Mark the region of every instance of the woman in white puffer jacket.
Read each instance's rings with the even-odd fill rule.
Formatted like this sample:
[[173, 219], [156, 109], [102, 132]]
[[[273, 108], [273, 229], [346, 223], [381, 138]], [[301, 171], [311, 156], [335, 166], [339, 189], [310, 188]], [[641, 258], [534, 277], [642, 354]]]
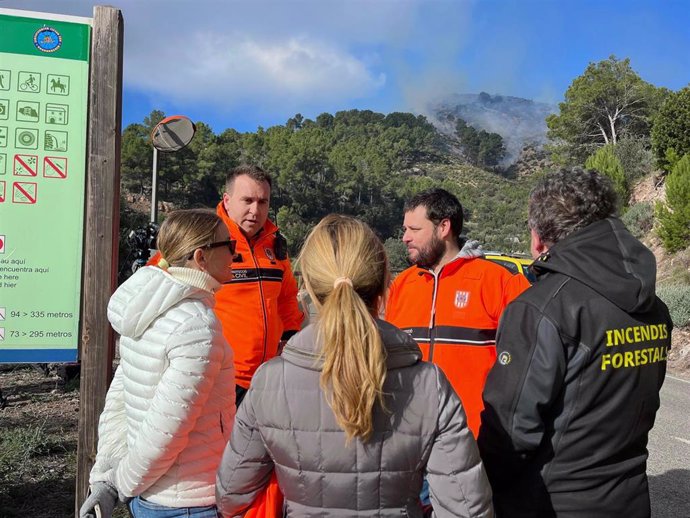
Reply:
[[111, 514], [117, 498], [128, 500], [130, 509], [136, 518], [191, 516], [199, 518], [216, 517], [215, 494], [215, 474], [234, 421], [235, 403], [233, 352], [223, 337], [220, 323], [213, 313], [214, 293], [222, 283], [230, 281], [234, 246], [226, 227], [214, 213], [202, 209], [173, 212], [163, 223], [158, 238], [158, 246], [162, 256], [159, 266], [141, 268], [115, 292], [108, 305], [108, 317], [115, 331], [120, 334], [120, 363], [108, 392], [99, 423], [99, 440], [96, 461], [90, 475], [91, 494], [82, 507], [80, 517], [94, 516], [97, 503], [104, 518]]

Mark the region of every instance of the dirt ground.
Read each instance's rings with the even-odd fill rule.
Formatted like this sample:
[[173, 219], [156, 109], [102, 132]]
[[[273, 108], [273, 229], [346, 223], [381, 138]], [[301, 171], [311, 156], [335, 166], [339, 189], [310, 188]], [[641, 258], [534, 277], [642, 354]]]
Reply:
[[4, 518], [24, 517], [45, 518], [69, 517], [73, 514], [79, 402], [78, 388], [66, 387], [61, 378], [56, 375], [50, 377], [32, 367], [22, 366], [5, 370], [10, 366], [2, 366], [3, 370], [0, 374], [0, 387], [5, 407], [0, 410], [0, 515]]
[[690, 326], [684, 328], [674, 329], [672, 335], [672, 348], [668, 355], [668, 372], [679, 377], [690, 380]]
[[[72, 516], [74, 503], [75, 469], [78, 430], [79, 396], [77, 384], [74, 380], [65, 384], [57, 374], [47, 374], [30, 365], [13, 366], [0, 366], [0, 387], [3, 397], [3, 406], [0, 410], [0, 518], [59, 518]], [[669, 354], [669, 373], [690, 380], [690, 328], [673, 331], [673, 349]], [[117, 515], [126, 516], [123, 508]]]

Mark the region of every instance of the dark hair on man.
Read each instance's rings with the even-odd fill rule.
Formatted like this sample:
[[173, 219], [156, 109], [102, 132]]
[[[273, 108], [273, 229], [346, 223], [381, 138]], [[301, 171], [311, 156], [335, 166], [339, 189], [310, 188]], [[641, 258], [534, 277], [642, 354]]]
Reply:
[[272, 185], [272, 179], [269, 173], [257, 166], [246, 164], [242, 164], [230, 170], [226, 176], [225, 185], [225, 192], [231, 192], [236, 177], [243, 175], [247, 175], [248, 176], [257, 182], [267, 182], [270, 188]]
[[451, 224], [451, 230], [453, 235], [459, 242], [463, 226], [463, 209], [457, 197], [445, 190], [440, 188], [434, 188], [415, 194], [405, 205], [404, 212], [408, 212], [413, 210], [420, 206], [425, 207], [428, 219], [437, 225], [444, 219], [448, 219]]
[[529, 226], [546, 244], [553, 245], [575, 231], [595, 222], [616, 214], [617, 196], [612, 183], [609, 178], [594, 171], [576, 167], [568, 169], [563, 168], [545, 175], [533, 188], [529, 197]]

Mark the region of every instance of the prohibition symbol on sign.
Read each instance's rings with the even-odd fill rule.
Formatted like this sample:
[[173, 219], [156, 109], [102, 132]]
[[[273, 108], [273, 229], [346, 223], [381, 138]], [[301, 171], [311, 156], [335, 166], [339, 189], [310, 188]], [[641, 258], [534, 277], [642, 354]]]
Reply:
[[32, 182], [14, 182], [13, 187], [13, 203], [22, 204], [35, 204], [37, 199], [37, 184]]
[[28, 176], [33, 177], [37, 176], [38, 155], [31, 155], [17, 154], [14, 156], [13, 171], [14, 176]]
[[67, 158], [63, 157], [51, 157], [48, 156], [44, 157], [43, 170], [43, 176], [46, 178], [54, 178], [63, 179], [67, 177]]

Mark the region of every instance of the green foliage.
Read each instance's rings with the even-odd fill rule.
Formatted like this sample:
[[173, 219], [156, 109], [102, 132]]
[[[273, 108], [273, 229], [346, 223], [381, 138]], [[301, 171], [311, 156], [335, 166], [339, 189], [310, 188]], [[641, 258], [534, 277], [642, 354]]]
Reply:
[[[74, 418], [49, 409], [50, 418], [39, 418], [46, 412], [43, 407], [48, 403], [63, 404], [47, 392], [33, 392], [37, 385], [20, 383], [14, 387], [24, 395], [19, 398], [17, 412], [5, 413], [0, 421], [0, 515], [4, 518], [70, 516], [74, 515], [74, 488], [76, 460], [76, 438], [71, 429]], [[40, 408], [30, 403], [34, 400], [40, 402]]]
[[283, 206], [279, 210], [277, 216], [276, 221], [280, 228], [288, 243], [288, 252], [291, 257], [297, 257], [304, 240], [311, 229], [314, 225], [306, 221], [297, 214], [292, 207]]
[[690, 284], [673, 284], [662, 284], [658, 286], [656, 292], [658, 297], [668, 306], [671, 317], [675, 327], [684, 327], [690, 325]]
[[682, 157], [678, 154], [674, 148], [667, 148], [664, 156], [665, 160], [668, 166], [668, 170], [672, 170], [678, 162]]
[[632, 186], [635, 182], [644, 177], [653, 171], [653, 155], [650, 146], [650, 139], [646, 137], [625, 136], [618, 141], [613, 147], [614, 154], [619, 161], [623, 169], [628, 186]]
[[156, 125], [166, 117], [164, 112], [157, 110], [153, 110], [148, 116], [144, 118], [143, 124], [147, 130], [147, 134], [150, 135]]
[[152, 171], [152, 148], [148, 139], [149, 134], [146, 127], [141, 124], [131, 124], [124, 130], [121, 141], [121, 178], [122, 186], [131, 193], [143, 195], [146, 194], [150, 196]]
[[7, 429], [0, 429], [0, 481], [9, 481], [33, 471], [34, 467], [33, 458], [46, 455], [55, 447], [55, 441], [46, 431], [44, 424], [24, 426]]
[[624, 135], [633, 136], [642, 136], [649, 135], [652, 120], [666, 92], [642, 80], [638, 74], [631, 68], [629, 59], [619, 60], [614, 56], [596, 63], [590, 63], [582, 75], [574, 79], [565, 94], [565, 100], [559, 105], [560, 113], [547, 116], [548, 136], [552, 141], [562, 162], [574, 164], [579, 164], [598, 147], [607, 144], [616, 144]]
[[[686, 154], [690, 154], [690, 85], [676, 92], [669, 94], [655, 119], [651, 134], [653, 150], [660, 167], [669, 172], [673, 166], [673, 156], [680, 157]], [[667, 155], [669, 149], [673, 150], [671, 156]]]
[[[325, 215], [332, 212], [354, 215], [371, 225], [384, 240], [398, 235], [403, 216], [403, 202], [419, 190], [441, 186], [457, 194], [466, 207], [467, 231], [490, 247], [510, 251], [524, 251], [526, 240], [526, 202], [530, 179], [510, 180], [457, 161], [445, 151], [445, 144], [433, 126], [422, 116], [397, 112], [386, 115], [367, 110], [347, 110], [332, 114], [322, 113], [313, 121], [297, 114], [285, 123], [251, 133], [240, 133], [230, 129], [216, 135], [202, 122], [197, 123], [197, 133], [188, 147], [176, 153], [160, 154], [158, 201], [172, 202], [177, 208], [216, 205], [222, 192], [226, 173], [240, 163], [253, 163], [268, 170], [274, 177], [271, 214], [288, 240], [290, 255], [295, 257], [308, 231]], [[132, 192], [150, 196], [151, 174], [151, 148], [148, 136], [150, 125], [165, 115], [154, 111], [143, 123], [127, 126], [123, 138], [123, 184]], [[501, 136], [471, 130], [478, 138], [476, 161], [493, 164], [503, 156]], [[149, 216], [122, 212], [123, 237], [132, 228], [145, 224]], [[404, 253], [393, 257], [398, 267], [404, 267]], [[404, 252], [399, 241], [390, 251]], [[120, 258], [125, 259], [128, 250], [123, 245]]]
[[435, 184], [448, 190], [457, 196], [463, 205], [465, 220], [464, 233], [467, 237], [478, 240], [484, 248], [508, 252], [523, 253], [528, 251], [529, 243], [529, 234], [527, 226], [527, 201], [529, 192], [540, 174], [535, 174], [512, 180], [479, 169], [466, 167], [456, 167], [450, 170], [439, 168], [443, 173], [443, 180]]
[[456, 134], [460, 141], [465, 156], [471, 164], [482, 167], [494, 167], [502, 160], [506, 152], [502, 138], [499, 134], [487, 132], [483, 130], [479, 131], [469, 125], [462, 119], [457, 119], [456, 126]]
[[614, 151], [614, 146], [610, 144], [602, 147], [587, 159], [585, 163], [586, 168], [595, 170], [611, 179], [622, 206], [626, 206], [628, 198], [628, 184], [621, 164]]
[[690, 154], [686, 154], [681, 160], [677, 162], [672, 171], [668, 176], [666, 182], [666, 204], [657, 203], [657, 216], [659, 220], [659, 235], [666, 250], [672, 252], [684, 249], [690, 244]]
[[409, 266], [407, 248], [400, 238], [390, 237], [384, 243], [389, 262], [390, 268], [393, 273], [399, 272], [405, 269]]
[[643, 203], [645, 202], [632, 205], [623, 215], [621, 219], [630, 232], [637, 238], [640, 239], [652, 230], [654, 222], [654, 207], [649, 203]]

